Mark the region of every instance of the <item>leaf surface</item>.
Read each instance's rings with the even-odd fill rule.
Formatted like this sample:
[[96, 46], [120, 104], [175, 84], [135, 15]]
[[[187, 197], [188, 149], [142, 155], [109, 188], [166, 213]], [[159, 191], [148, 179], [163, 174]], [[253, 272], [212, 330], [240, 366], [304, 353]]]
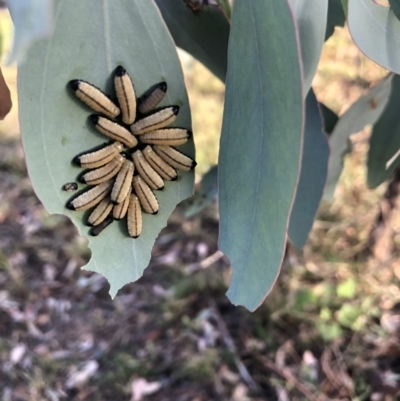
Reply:
[[399, 21], [400, 19], [400, 0], [389, 0], [389, 3], [391, 8], [393, 12]]
[[218, 166], [213, 166], [204, 174], [199, 185], [200, 186], [199, 191], [195, 193], [191, 199], [191, 204], [186, 208], [185, 213], [185, 217], [192, 217], [200, 212], [215, 200], [218, 194]]
[[214, 7], [207, 7], [203, 10], [195, 13], [181, 0], [155, 0], [158, 6], [174, 40], [176, 45], [189, 53], [204, 64], [208, 69], [222, 81], [225, 81], [227, 66], [227, 50], [229, 37], [230, 25], [221, 11]]
[[328, 9], [327, 27], [326, 29], [325, 40], [327, 40], [334, 32], [335, 27], [338, 26], [343, 27], [346, 21], [345, 11], [342, 4], [341, 0], [329, 0]]
[[400, 22], [390, 8], [381, 6], [370, 0], [351, 0], [348, 4], [348, 24], [351, 35], [354, 41], [363, 53], [368, 57], [380, 65], [398, 74], [400, 73]]
[[284, 254], [288, 221], [297, 184], [302, 144], [303, 105], [302, 74], [299, 58], [299, 44], [291, 11], [287, 2], [242, 0], [234, 2], [228, 56], [228, 67], [223, 124], [219, 161], [220, 248], [230, 259], [232, 266], [232, 280], [228, 295], [231, 301], [253, 310], [262, 302], [276, 280]]
[[[126, 0], [118, 2], [90, 0], [57, 0], [55, 4], [55, 29], [52, 39], [38, 41], [30, 48], [26, 63], [19, 69], [18, 80], [20, 119], [22, 135], [29, 172], [35, 191], [49, 213], [59, 213], [69, 216], [82, 235], [88, 236], [88, 229], [83, 223], [84, 213], [68, 211], [64, 206], [72, 194], [61, 190], [64, 183], [74, 181], [82, 170], [71, 163], [73, 157], [108, 140], [94, 129], [87, 118], [93, 112], [73, 95], [67, 86], [69, 80], [79, 78], [89, 81], [107, 93], [114, 95], [110, 77], [117, 65], [123, 65], [132, 78], [137, 94], [141, 94], [157, 82], [168, 81], [168, 92], [162, 104], [177, 104], [181, 108], [175, 125], [191, 128], [188, 100], [180, 64], [173, 42], [154, 3], [148, 0]], [[165, 225], [168, 217], [178, 203], [192, 194], [193, 186], [193, 173], [181, 173], [178, 182], [167, 182], [163, 191], [157, 191], [156, 195], [160, 204], [160, 210], [157, 216], [143, 214], [143, 233], [137, 240], [127, 236], [126, 221], [115, 222], [97, 237], [88, 237], [92, 256], [86, 268], [101, 273], [110, 281], [112, 297], [126, 283], [137, 280], [142, 274], [149, 261], [154, 240]], [[180, 149], [190, 154], [195, 154], [192, 141]]]
[[327, 138], [323, 131], [323, 126], [317, 100], [313, 91], [310, 90], [306, 99], [306, 117], [304, 133], [304, 140], [302, 156], [302, 163], [300, 177], [296, 195], [290, 219], [288, 234], [291, 241], [296, 248], [300, 249], [305, 245], [315, 217], [321, 199], [327, 176], [327, 169], [329, 154], [329, 148]]
[[329, 141], [331, 151], [328, 166], [328, 175], [323, 197], [326, 201], [331, 201], [333, 197], [336, 186], [342, 171], [343, 163], [343, 157], [348, 148], [348, 141], [351, 134], [361, 131], [367, 124], [374, 124], [381, 114], [387, 104], [391, 90], [392, 77], [390, 76], [371, 89], [367, 94], [362, 96], [341, 116], [336, 124]]
[[297, 23], [298, 30], [300, 38], [301, 50], [304, 78], [304, 96], [306, 96], [311, 85], [312, 80], [315, 74], [321, 54], [326, 32], [328, 5], [328, 0], [290, 0], [290, 4], [293, 10]]
[[400, 158], [396, 158], [387, 170], [386, 164], [396, 153], [400, 148], [400, 116], [399, 112], [400, 108], [400, 75], [394, 75], [392, 82], [392, 89], [388, 103], [382, 114], [374, 125], [370, 139], [370, 146], [368, 154], [367, 169], [367, 178], [368, 184], [371, 188], [375, 188], [386, 180], [400, 163]]

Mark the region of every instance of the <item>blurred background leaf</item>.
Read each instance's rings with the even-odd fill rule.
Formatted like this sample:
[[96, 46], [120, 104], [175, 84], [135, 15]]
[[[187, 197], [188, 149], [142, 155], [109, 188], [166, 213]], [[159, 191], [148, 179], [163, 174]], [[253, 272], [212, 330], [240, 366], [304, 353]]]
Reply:
[[177, 46], [184, 50], [200, 61], [214, 74], [222, 81], [225, 81], [227, 66], [227, 51], [230, 27], [229, 23], [221, 11], [215, 7], [206, 7], [202, 10], [195, 12], [190, 8], [181, 0], [155, 0], [162, 14], [162, 16]]
[[302, 102], [302, 79], [299, 61], [299, 52], [293, 18], [287, 2], [264, 2], [242, 1], [234, 3], [228, 55], [229, 65], [227, 77], [225, 103], [219, 162], [220, 249], [228, 256], [232, 265], [232, 283], [227, 295], [233, 303], [243, 305], [252, 311], [261, 303], [275, 281], [282, 261], [286, 243], [286, 231], [293, 198], [296, 190], [302, 142], [302, 121], [303, 117]]
[[392, 88], [388, 102], [382, 114], [373, 126], [372, 134], [369, 141], [370, 145], [368, 153], [367, 166], [367, 176], [368, 184], [372, 189], [383, 183], [392, 173], [396, 169], [400, 162], [400, 157], [396, 158], [389, 168], [386, 168], [386, 164], [395, 154], [400, 148], [400, 75], [394, 75], [392, 82]]
[[12, 48], [7, 60], [7, 65], [16, 62], [21, 63], [25, 60], [28, 49], [34, 42], [44, 37], [51, 35], [53, 28], [53, 0], [7, 0], [7, 5], [9, 9], [14, 26], [14, 36]]
[[389, 0], [389, 2], [391, 9], [395, 15], [398, 20], [400, 20], [400, 1], [398, 0]]
[[353, 39], [356, 44], [365, 55], [380, 65], [398, 74], [400, 73], [400, 22], [396, 17], [390, 8], [381, 6], [370, 0], [351, 0], [348, 6], [348, 23], [350, 32]]
[[[112, 297], [124, 284], [137, 280], [142, 274], [150, 259], [151, 251], [155, 239], [178, 203], [192, 194], [193, 186], [193, 173], [179, 173], [181, 177], [177, 182], [167, 182], [164, 191], [156, 193], [161, 207], [157, 216], [143, 214], [143, 234], [135, 240], [127, 236], [126, 221], [115, 222], [98, 237], [88, 237], [88, 231], [83, 222], [84, 213], [66, 210], [65, 205], [71, 194], [60, 190], [65, 182], [74, 181], [81, 170], [70, 163], [75, 155], [107, 141], [86, 121], [91, 111], [68, 90], [67, 83], [72, 79], [80, 78], [97, 85], [107, 93], [114, 95], [110, 75], [119, 64], [126, 66], [139, 96], [156, 82], [167, 81], [169, 88], [163, 104], [179, 104], [180, 112], [176, 123], [180, 126], [191, 128], [189, 105], [181, 68], [172, 39], [168, 33], [154, 4], [145, 0], [125, 0], [118, 3], [118, 7], [112, 7], [106, 2], [100, 4], [95, 0], [86, 1], [74, 0], [66, 2], [59, 0], [54, 3], [57, 22], [52, 39], [35, 42], [28, 51], [27, 62], [20, 67], [18, 82], [21, 130], [29, 173], [37, 195], [50, 213], [66, 214], [74, 222], [80, 233], [88, 238], [92, 257], [86, 268], [101, 273], [110, 283]], [[189, 153], [194, 155], [193, 142], [182, 148]]]
[[329, 141], [331, 151], [329, 159], [327, 180], [323, 195], [324, 199], [331, 200], [334, 194], [335, 189], [343, 167], [343, 157], [348, 148], [348, 140], [350, 135], [360, 131], [368, 124], [373, 124], [380, 116], [388, 101], [391, 89], [392, 76], [390, 76], [370, 90], [367, 94], [362, 96], [355, 102], [351, 106], [344, 114], [340, 116], [339, 120], [336, 124]]
[[211, 203], [215, 200], [218, 194], [218, 166], [213, 166], [204, 174], [199, 185], [199, 190], [195, 192], [195, 193], [191, 199], [191, 203], [185, 210], [185, 216], [189, 218], [200, 212]]

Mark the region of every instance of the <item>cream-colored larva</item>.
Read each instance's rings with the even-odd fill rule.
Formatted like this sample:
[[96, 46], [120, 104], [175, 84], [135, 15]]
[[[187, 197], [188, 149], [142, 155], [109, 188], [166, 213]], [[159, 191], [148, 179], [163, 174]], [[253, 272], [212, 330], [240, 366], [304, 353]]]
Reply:
[[118, 154], [110, 162], [103, 166], [86, 172], [79, 176], [79, 181], [86, 184], [91, 185], [96, 185], [109, 180], [118, 174], [124, 163], [125, 159], [124, 155]]
[[142, 215], [140, 202], [138, 196], [132, 193], [129, 197], [129, 203], [127, 219], [127, 225], [129, 234], [131, 237], [136, 238], [141, 234], [142, 228]]
[[140, 201], [141, 205], [146, 212], [152, 214], [157, 214], [159, 209], [159, 205], [157, 199], [151, 189], [146, 183], [138, 174], [133, 177], [133, 186], [134, 190]]
[[83, 211], [87, 210], [101, 202], [111, 191], [113, 184], [113, 180], [108, 181], [93, 187], [90, 187], [90, 189], [80, 194], [68, 202], [66, 206], [72, 210], [79, 211]]
[[136, 96], [134, 87], [130, 77], [124, 67], [118, 66], [115, 72], [114, 82], [115, 86], [116, 93], [118, 100], [122, 115], [122, 120], [125, 124], [130, 125], [135, 121], [136, 115]]
[[91, 119], [97, 130], [106, 136], [117, 141], [121, 142], [127, 146], [132, 147], [136, 146], [138, 142], [134, 135], [133, 135], [124, 127], [104, 117], [96, 115], [91, 115]]
[[156, 144], [153, 148], [156, 153], [165, 161], [171, 166], [179, 170], [185, 171], [189, 171], [195, 167], [197, 163], [191, 158], [183, 153], [172, 147], [168, 146], [158, 146]]
[[131, 132], [135, 135], [140, 135], [150, 131], [165, 127], [171, 123], [175, 120], [179, 111], [179, 106], [168, 106], [158, 110], [153, 113], [146, 116], [131, 125]]
[[115, 180], [112, 191], [111, 195], [111, 199], [114, 204], [118, 204], [122, 202], [130, 191], [132, 183], [132, 179], [134, 171], [134, 163], [130, 160], [125, 160], [125, 161]]
[[123, 151], [124, 147], [121, 143], [115, 142], [110, 144], [109, 143], [105, 144], [101, 147], [84, 153], [77, 156], [73, 159], [74, 163], [84, 168], [97, 168], [102, 166], [110, 162], [116, 156]]
[[154, 89], [146, 96], [142, 97], [139, 101], [138, 105], [138, 109], [141, 114], [146, 114], [151, 111], [161, 102], [165, 95], [167, 90], [167, 82], [161, 82], [156, 85]]
[[130, 193], [131, 187], [127, 195], [123, 201], [121, 203], [114, 205], [112, 214], [114, 219], [116, 220], [120, 220], [124, 218], [126, 215], [128, 209], [130, 196]]
[[185, 144], [191, 136], [191, 131], [183, 128], [178, 128], [174, 127], [172, 128], [164, 128], [148, 132], [144, 134], [139, 136], [139, 141], [145, 144], [149, 144], [165, 146], [177, 146]]
[[176, 170], [167, 163], [155, 153], [151, 146], [146, 146], [142, 152], [144, 156], [148, 162], [159, 175], [165, 180], [173, 181], [177, 179], [178, 177]]
[[113, 207], [113, 205], [109, 196], [108, 196], [100, 202], [94, 209], [91, 213], [88, 218], [87, 223], [90, 226], [96, 226], [103, 222], [110, 214], [111, 211]]
[[136, 150], [132, 156], [136, 169], [138, 173], [145, 182], [153, 189], [160, 190], [164, 188], [164, 182], [160, 175], [156, 172], [144, 157], [142, 152], [140, 150]]
[[111, 118], [117, 117], [120, 113], [120, 109], [111, 101], [107, 95], [103, 93], [100, 89], [91, 84], [87, 82], [82, 80], [77, 79], [70, 81], [70, 85], [73, 90], [78, 98], [85, 103], [94, 110], [107, 116]]

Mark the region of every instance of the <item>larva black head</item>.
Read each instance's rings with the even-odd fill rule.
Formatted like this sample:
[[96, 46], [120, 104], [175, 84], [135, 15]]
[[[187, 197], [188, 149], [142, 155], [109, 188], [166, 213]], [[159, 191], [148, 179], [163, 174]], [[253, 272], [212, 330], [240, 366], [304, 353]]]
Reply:
[[139, 235], [137, 236], [132, 236], [132, 238], [136, 239], [140, 236]]
[[180, 108], [179, 106], [175, 105], [173, 107], [172, 105], [172, 110], [175, 115], [178, 115]]
[[86, 184], [86, 180], [85, 180], [84, 176], [87, 171], [85, 173], [85, 171], [83, 172], [79, 175], [77, 179], [78, 179], [78, 181], [84, 184]]
[[154, 215], [157, 215], [158, 214], [158, 210], [152, 213], [150, 214]]
[[95, 126], [98, 122], [100, 116], [95, 114], [91, 114], [93, 115], [90, 115], [90, 118], [94, 125], [95, 123]]
[[157, 188], [158, 191], [160, 191], [164, 190], [165, 186], [164, 185], [161, 187]]
[[67, 208], [74, 211], [76, 210], [75, 206], [73, 204], [73, 200], [71, 201], [69, 201], [66, 205]]
[[92, 227], [92, 228], [89, 233], [92, 236], [96, 236], [98, 235], [107, 227], [113, 222], [113, 218], [110, 216], [108, 216], [103, 222], [96, 226]]
[[192, 131], [188, 130], [187, 131], [187, 137], [188, 139], [192, 138], [193, 134]]
[[194, 160], [192, 160], [191, 170], [192, 169], [193, 169], [197, 166], [197, 162]]
[[159, 83], [157, 87], [164, 92], [167, 92], [167, 84], [166, 82], [162, 82], [160, 83]]
[[118, 66], [115, 71], [115, 75], [118, 76], [122, 76], [126, 75], [127, 72], [124, 67], [120, 66]]
[[81, 80], [76, 79], [74, 80], [69, 81], [69, 83], [71, 87], [74, 91], [78, 90]]
[[178, 175], [177, 175], [170, 180], [171, 181], [177, 181], [178, 179]]
[[73, 164], [74, 162], [76, 165], [80, 166], [82, 165], [80, 160], [80, 156], [76, 156], [73, 160]]

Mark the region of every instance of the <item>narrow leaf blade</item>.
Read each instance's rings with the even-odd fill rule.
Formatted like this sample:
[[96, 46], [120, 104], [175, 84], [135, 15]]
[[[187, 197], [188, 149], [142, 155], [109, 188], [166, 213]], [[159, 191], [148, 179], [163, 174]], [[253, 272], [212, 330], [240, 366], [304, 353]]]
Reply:
[[327, 176], [327, 169], [329, 154], [329, 148], [327, 138], [322, 129], [322, 122], [317, 100], [313, 91], [311, 89], [306, 99], [306, 119], [304, 133], [304, 139], [301, 172], [295, 200], [290, 218], [288, 234], [291, 241], [296, 248], [300, 249], [305, 245], [321, 200]]
[[399, 164], [400, 159], [397, 160], [386, 170], [386, 163], [393, 157], [400, 147], [400, 117], [399, 113], [400, 107], [400, 75], [394, 75], [392, 82], [392, 90], [387, 105], [379, 119], [374, 125], [370, 141], [370, 146], [368, 154], [367, 169], [367, 178], [368, 184], [371, 188], [375, 188], [387, 179]]
[[313, 80], [321, 54], [326, 32], [328, 5], [328, 0], [289, 0], [296, 18], [298, 30], [300, 38], [301, 50], [304, 78], [304, 87], [303, 94], [306, 96]]
[[299, 46], [292, 14], [286, 1], [272, 2], [255, 2], [251, 0], [234, 2], [228, 57], [228, 67], [223, 125], [219, 161], [220, 249], [229, 257], [233, 269], [231, 286], [227, 294], [233, 303], [243, 305], [252, 311], [260, 304], [275, 282], [284, 254], [288, 221], [297, 183], [302, 143], [302, 123], [303, 119], [302, 100], [302, 74], [299, 58]]

